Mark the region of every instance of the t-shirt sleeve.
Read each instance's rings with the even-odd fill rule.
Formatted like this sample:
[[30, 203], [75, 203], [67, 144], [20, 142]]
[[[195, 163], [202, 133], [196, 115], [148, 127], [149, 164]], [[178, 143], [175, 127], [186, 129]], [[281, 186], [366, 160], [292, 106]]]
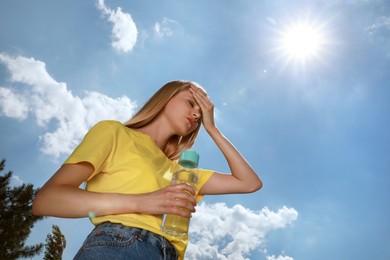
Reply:
[[63, 164], [72, 164], [82, 162], [88, 162], [92, 164], [94, 168], [94, 173], [88, 178], [90, 179], [98, 172], [102, 169], [107, 159], [111, 152], [115, 138], [115, 132], [113, 128], [112, 124], [106, 121], [101, 121], [92, 127], [85, 136], [81, 143], [80, 143], [69, 157]]
[[196, 193], [196, 200], [198, 204], [202, 199], [203, 199], [204, 195], [199, 194], [199, 192], [203, 186], [210, 178], [213, 174], [215, 172], [211, 170], [199, 169], [198, 174], [198, 180]]

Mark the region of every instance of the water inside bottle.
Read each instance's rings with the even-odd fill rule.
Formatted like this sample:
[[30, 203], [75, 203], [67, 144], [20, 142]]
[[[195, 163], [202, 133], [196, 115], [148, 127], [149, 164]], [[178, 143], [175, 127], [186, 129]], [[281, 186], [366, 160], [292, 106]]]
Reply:
[[[163, 219], [162, 230], [166, 233], [174, 236], [183, 237], [187, 236], [188, 232], [189, 220], [191, 219], [176, 215], [169, 215], [165, 214]], [[173, 174], [172, 183], [177, 184], [185, 183], [189, 185], [195, 189], [198, 177], [194, 172], [186, 170], [181, 170]]]

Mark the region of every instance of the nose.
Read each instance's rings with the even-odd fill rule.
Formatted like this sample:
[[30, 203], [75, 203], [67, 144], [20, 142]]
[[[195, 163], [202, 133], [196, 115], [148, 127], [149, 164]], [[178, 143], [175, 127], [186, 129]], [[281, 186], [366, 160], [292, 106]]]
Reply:
[[193, 112], [192, 115], [194, 119], [196, 122], [199, 121], [200, 115], [200, 113]]

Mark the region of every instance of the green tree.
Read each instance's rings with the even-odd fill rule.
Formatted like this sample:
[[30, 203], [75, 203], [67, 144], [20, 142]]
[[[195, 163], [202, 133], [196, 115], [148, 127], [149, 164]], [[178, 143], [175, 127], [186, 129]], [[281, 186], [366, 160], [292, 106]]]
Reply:
[[45, 250], [44, 260], [61, 260], [63, 252], [66, 246], [66, 241], [64, 236], [61, 232], [59, 227], [56, 225], [52, 225], [52, 234], [48, 234], [46, 239]]
[[[29, 235], [36, 221], [42, 219], [42, 217], [33, 216], [32, 211], [32, 203], [38, 190], [39, 189], [34, 189], [32, 184], [23, 184], [19, 186], [10, 187], [10, 181], [12, 177], [12, 173], [10, 170], [8, 173], [0, 175], [0, 255], [0, 259], [6, 259], [29, 258], [38, 255], [43, 248], [43, 243], [30, 246], [26, 246], [25, 242]], [[0, 173], [5, 169], [5, 160], [3, 159], [0, 163]]]

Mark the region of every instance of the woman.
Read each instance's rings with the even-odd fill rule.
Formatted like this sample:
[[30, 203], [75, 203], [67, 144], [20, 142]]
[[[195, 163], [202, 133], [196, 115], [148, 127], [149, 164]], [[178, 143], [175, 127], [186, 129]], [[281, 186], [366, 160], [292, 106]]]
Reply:
[[[33, 214], [41, 216], [53, 216], [67, 218], [79, 218], [89, 216], [96, 226], [76, 255], [76, 259], [110, 258], [119, 259], [183, 259], [189, 238], [179, 238], [163, 233], [160, 229], [163, 214], [174, 214], [190, 218], [197, 204], [205, 194], [251, 193], [261, 188], [262, 182], [245, 159], [231, 143], [223, 135], [214, 124], [214, 106], [204, 90], [194, 82], [174, 81], [168, 83], [155, 93], [133, 118], [124, 124], [114, 121], [102, 121], [95, 125], [87, 134], [82, 142], [54, 175], [41, 189], [37, 195], [33, 204]], [[183, 150], [192, 147], [200, 128], [201, 123], [224, 155], [231, 170], [231, 174], [223, 174], [209, 170], [200, 170], [196, 191], [186, 184], [170, 185], [170, 169]], [[84, 182], [88, 182], [85, 190], [78, 187]]]

